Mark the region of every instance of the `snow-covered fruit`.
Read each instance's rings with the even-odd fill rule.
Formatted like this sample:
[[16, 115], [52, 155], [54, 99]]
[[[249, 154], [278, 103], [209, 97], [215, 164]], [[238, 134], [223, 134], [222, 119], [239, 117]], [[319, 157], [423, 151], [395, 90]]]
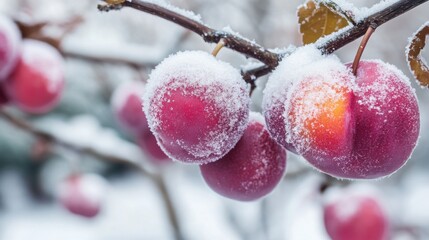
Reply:
[[243, 135], [234, 148], [223, 157], [215, 162], [202, 165], [200, 167], [202, 175], [209, 187], [221, 195], [233, 199], [243, 201], [249, 201], [258, 199], [270, 193], [279, 182], [284, 174], [286, 166], [286, 150], [281, 147], [269, 134], [265, 126], [265, 122], [261, 114], [255, 113], [251, 113], [249, 122]]
[[105, 180], [100, 177], [96, 175], [88, 174], [84, 175], [78, 174], [74, 174], [66, 178], [60, 187], [60, 192], [59, 199], [62, 205], [72, 213], [85, 217], [90, 218], [95, 217], [100, 211], [106, 192], [106, 184]]
[[410, 156], [416, 144], [419, 131], [419, 111], [416, 96], [410, 85], [409, 80], [394, 66], [375, 60], [364, 60], [359, 63], [357, 76], [353, 76], [349, 67], [343, 64], [334, 56], [322, 56], [320, 52], [310, 45], [299, 50], [281, 62], [279, 66], [270, 78], [265, 91], [263, 107], [269, 131], [276, 140], [286, 148], [303, 156], [308, 162], [321, 171], [339, 178], [362, 179], [370, 179], [383, 177], [391, 174], [403, 166]]
[[7, 17], [0, 15], [0, 81], [4, 81], [9, 75], [13, 70], [17, 62], [19, 56], [20, 50], [21, 36], [19, 31], [16, 25], [12, 21], [12, 20]]
[[204, 164], [218, 160], [234, 147], [244, 132], [248, 120], [250, 99], [248, 95], [248, 87], [242, 79], [239, 71], [227, 63], [218, 60], [210, 54], [199, 51], [188, 51], [178, 53], [167, 58], [151, 73], [144, 95], [144, 110], [151, 129], [164, 152], [174, 160], [186, 163]]
[[143, 131], [149, 131], [148, 123], [145, 115], [142, 109], [142, 97], [144, 93], [145, 84], [141, 82], [134, 81], [132, 82], [126, 82], [117, 87], [114, 92], [112, 96], [111, 106], [116, 117], [121, 126], [127, 130], [132, 133]]
[[53, 109], [59, 101], [64, 85], [64, 67], [63, 58], [56, 49], [46, 43], [34, 40], [24, 40], [22, 43], [22, 53], [14, 70], [10, 76], [6, 80], [4, 84], [7, 95], [12, 102], [23, 111], [36, 114], [45, 113]]
[[371, 240], [384, 240], [388, 239], [389, 231], [389, 220], [378, 199], [370, 195], [348, 194], [342, 194], [342, 196], [327, 203], [324, 207], [324, 222], [327, 233], [334, 240], [360, 240], [364, 239]]

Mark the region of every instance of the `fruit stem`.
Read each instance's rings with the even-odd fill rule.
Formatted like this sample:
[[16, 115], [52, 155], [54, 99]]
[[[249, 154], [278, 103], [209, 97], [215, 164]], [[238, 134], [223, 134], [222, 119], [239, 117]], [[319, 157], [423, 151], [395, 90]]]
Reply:
[[220, 50], [225, 46], [226, 42], [224, 38], [221, 38], [219, 42], [217, 44], [215, 48], [213, 49], [212, 54], [215, 58], [216, 57]]
[[367, 44], [371, 36], [374, 32], [377, 27], [375, 24], [371, 24], [368, 28], [362, 40], [355, 57], [353, 63], [352, 67], [352, 71], [355, 76], [357, 75], [357, 69], [361, 58]]

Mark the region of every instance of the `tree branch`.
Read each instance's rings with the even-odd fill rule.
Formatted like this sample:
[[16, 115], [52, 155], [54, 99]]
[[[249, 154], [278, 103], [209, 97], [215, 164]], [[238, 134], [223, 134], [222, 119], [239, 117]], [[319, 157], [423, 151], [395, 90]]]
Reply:
[[[269, 66], [273, 67], [277, 66], [279, 59], [279, 54], [275, 53], [264, 48], [258, 44], [242, 37], [235, 33], [213, 29], [201, 22], [188, 16], [179, 13], [164, 6], [140, 0], [132, 0], [117, 4], [122, 7], [128, 7], [136, 9], [162, 18], [175, 23], [201, 36], [203, 40], [209, 43], [218, 43], [223, 38], [225, 41], [225, 46], [245, 55], [256, 59]], [[103, 11], [112, 10], [111, 7], [99, 6], [99, 9]], [[113, 9], [119, 8], [121, 7], [114, 7]]]
[[50, 144], [58, 145], [73, 151], [91, 156], [104, 161], [115, 163], [119, 163], [127, 165], [140, 171], [153, 181], [160, 193], [167, 212], [168, 218], [173, 229], [176, 240], [184, 240], [179, 224], [177, 214], [173, 205], [172, 199], [168, 191], [165, 181], [159, 173], [155, 173], [146, 169], [143, 165], [137, 161], [107, 154], [104, 153], [92, 148], [76, 146], [74, 144], [61, 139], [50, 133], [36, 128], [26, 121], [15, 116], [4, 109], [0, 109], [0, 116], [14, 126]]
[[[254, 42], [248, 40], [242, 37], [237, 34], [213, 29], [201, 22], [162, 6], [140, 0], [129, 0], [118, 4], [98, 7], [102, 10], [120, 9], [122, 7], [130, 7], [160, 17], [177, 24], [194, 32], [202, 37], [204, 41], [211, 43], [216, 43], [223, 38], [226, 42], [225, 46], [231, 49], [253, 58], [257, 59], [263, 63], [259, 66], [247, 70], [242, 73], [244, 79], [248, 82], [252, 82], [257, 78], [265, 75], [271, 72], [278, 64], [285, 54], [275, 53], [266, 49]], [[353, 26], [344, 29], [318, 40], [315, 44], [320, 50], [326, 54], [330, 54], [351, 42], [359, 38], [365, 34], [369, 26], [379, 26], [408, 11], [428, 1], [429, 0], [401, 0], [367, 17]]]

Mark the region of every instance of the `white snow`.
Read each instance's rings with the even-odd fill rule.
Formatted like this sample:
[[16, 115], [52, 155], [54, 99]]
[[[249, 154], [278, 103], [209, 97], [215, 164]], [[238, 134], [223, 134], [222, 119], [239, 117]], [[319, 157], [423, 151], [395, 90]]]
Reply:
[[200, 15], [188, 10], [182, 9], [173, 5], [172, 5], [166, 1], [162, 0], [142, 0], [142, 2], [145, 2], [155, 4], [165, 8], [180, 15], [182, 15], [197, 22], [202, 23]]
[[[358, 8], [352, 3], [348, 1], [344, 0], [335, 0], [335, 4], [337, 4], [343, 11], [348, 12], [355, 17], [354, 18], [354, 19], [356, 23], [360, 22], [369, 16], [384, 9], [389, 6], [399, 1], [400, 0], [382, 0], [379, 2], [370, 7], [364, 7]], [[319, 2], [331, 2], [331, 0], [319, 0]]]
[[257, 122], [265, 126], [265, 120], [262, 114], [258, 112], [255, 112], [251, 111], [249, 115], [249, 123], [253, 122]]
[[129, 142], [123, 140], [111, 129], [101, 127], [98, 122], [93, 116], [85, 115], [80, 115], [73, 118], [66, 122], [55, 118], [49, 118], [39, 122], [40, 127], [54, 135], [58, 138], [65, 142], [72, 144], [77, 147], [88, 148], [110, 155], [120, 157], [139, 164], [145, 165], [146, 169], [149, 165], [146, 157], [142, 152], [139, 147]]
[[74, 56], [84, 56], [90, 59], [106, 59], [112, 62], [126, 62], [144, 66], [145, 65], [152, 65], [161, 61], [167, 54], [165, 49], [158, 46], [148, 46], [140, 44], [126, 43], [128, 44], [120, 43], [98, 42], [85, 41], [83, 42], [76, 39], [72, 39], [65, 41], [62, 45], [62, 49], [66, 54]]

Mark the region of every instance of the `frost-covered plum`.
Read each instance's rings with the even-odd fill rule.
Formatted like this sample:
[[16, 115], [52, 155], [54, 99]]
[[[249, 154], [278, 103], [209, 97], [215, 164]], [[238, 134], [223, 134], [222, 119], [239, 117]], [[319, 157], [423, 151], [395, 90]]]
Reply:
[[4, 16], [0, 15], [0, 81], [5, 80], [13, 70], [17, 62], [20, 50], [21, 36], [19, 31], [16, 25], [8, 18]]
[[149, 128], [147, 120], [142, 108], [142, 99], [144, 91], [145, 84], [141, 82], [128, 82], [119, 86], [114, 92], [112, 98], [111, 104], [116, 117], [121, 125], [123, 127], [132, 133], [143, 131], [149, 131]]
[[85, 217], [91, 218], [96, 216], [100, 211], [103, 200], [105, 196], [106, 187], [106, 183], [100, 176], [88, 174], [88, 175], [73, 174], [66, 179], [61, 185], [59, 199], [62, 205], [72, 213]]
[[269, 134], [262, 115], [251, 112], [249, 124], [242, 137], [234, 148], [227, 154], [219, 160], [215, 162], [202, 165], [200, 167], [202, 175], [208, 185], [216, 192], [223, 196], [233, 199], [243, 201], [251, 201], [262, 197], [271, 192], [281, 179], [285, 171], [286, 165], [286, 152]]
[[326, 230], [329, 236], [334, 240], [384, 240], [388, 239], [389, 227], [389, 221], [378, 200], [372, 196], [358, 195], [345, 195], [330, 202], [324, 206], [324, 222]]
[[357, 76], [353, 76], [350, 71], [333, 56], [321, 57], [305, 48], [280, 63], [279, 67], [268, 82], [264, 104], [264, 112], [270, 132], [279, 143], [303, 156], [308, 162], [321, 171], [339, 178], [362, 179], [372, 179], [386, 176], [394, 172], [405, 164], [416, 144], [419, 131], [419, 110], [415, 94], [410, 86], [408, 79], [395, 67], [380, 61], [367, 60], [360, 63]]
[[419, 133], [420, 120], [417, 99], [408, 79], [403, 73], [394, 66], [375, 60], [365, 60], [360, 62], [355, 80], [356, 85], [353, 90], [354, 94], [351, 111], [352, 130], [346, 135], [346, 139], [353, 147], [342, 154], [332, 155], [326, 155], [314, 153], [303, 153], [304, 157], [320, 170], [336, 177], [358, 179], [372, 179], [387, 176], [399, 169], [407, 161], [416, 145]]
[[[372, 60], [366, 60], [360, 62], [357, 73], [356, 81], [357, 87], [353, 105], [354, 111], [355, 126], [353, 140], [353, 151], [348, 163], [349, 168], [345, 169], [346, 175], [351, 175], [356, 178], [376, 178], [388, 175], [394, 172], [404, 165], [409, 158], [416, 145], [419, 134], [420, 124], [420, 117], [418, 103], [415, 93], [410, 84], [409, 80], [402, 72], [392, 65], [387, 64], [380, 61]], [[333, 166], [339, 171], [338, 166]]]
[[64, 84], [64, 69], [63, 58], [56, 49], [46, 43], [34, 40], [24, 40], [22, 46], [22, 54], [14, 71], [5, 82], [5, 86], [6, 92], [11, 101], [22, 110], [29, 113], [44, 113], [49, 111], [56, 106], [60, 99]]
[[151, 160], [156, 164], [162, 164], [171, 162], [171, 161], [168, 156], [164, 153], [158, 144], [156, 139], [154, 135], [148, 130], [146, 131], [142, 131], [137, 137], [137, 143], [144, 152], [147, 153]]
[[239, 71], [228, 64], [218, 60], [208, 53], [197, 51], [179, 52], [167, 58], [151, 73], [144, 95], [144, 109], [151, 129], [163, 149], [169, 157], [180, 162], [200, 164], [216, 161], [233, 148], [243, 134], [248, 120], [250, 99], [248, 95], [248, 87], [242, 79]]

